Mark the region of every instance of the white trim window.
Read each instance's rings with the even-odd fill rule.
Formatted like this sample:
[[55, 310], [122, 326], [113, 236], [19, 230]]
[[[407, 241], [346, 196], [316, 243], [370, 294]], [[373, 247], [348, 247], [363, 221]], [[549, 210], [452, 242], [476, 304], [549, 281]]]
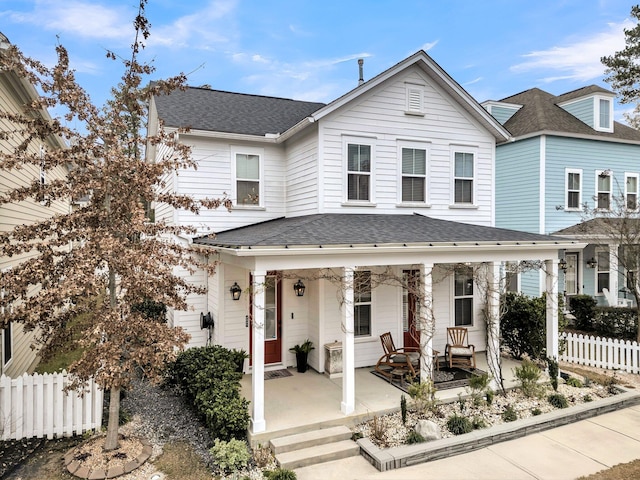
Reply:
[[401, 203], [426, 203], [427, 199], [427, 150], [423, 147], [412, 145], [401, 145], [399, 149], [400, 158], [401, 182]]
[[474, 289], [473, 270], [470, 266], [465, 268], [457, 269], [454, 274], [454, 322], [455, 326], [473, 326], [474, 306], [473, 308], [474, 296]]
[[456, 151], [454, 154], [454, 204], [474, 204], [475, 174], [475, 153], [467, 151]]
[[406, 114], [424, 115], [424, 86], [422, 85], [406, 83], [405, 85], [406, 93]]
[[574, 252], [568, 252], [565, 254], [566, 268], [564, 272], [565, 285], [564, 289], [567, 295], [578, 295], [578, 253]]
[[372, 202], [372, 187], [373, 181], [372, 177], [373, 165], [373, 145], [365, 143], [357, 143], [350, 142], [346, 143], [347, 185], [346, 197], [348, 202]]
[[565, 171], [565, 210], [580, 210], [582, 203], [582, 169], [573, 169], [567, 168]]
[[243, 148], [239, 147], [232, 150], [232, 157], [235, 194], [236, 199], [235, 204], [239, 207], [252, 207], [263, 206], [263, 184], [262, 180], [263, 174], [263, 151], [259, 149]]
[[611, 209], [612, 183], [612, 176], [610, 170], [596, 170], [596, 208], [600, 210], [605, 210], [607, 211]]
[[596, 273], [596, 281], [597, 293], [599, 294], [603, 293], [603, 288], [610, 289], [610, 255], [608, 250], [601, 249], [601, 250], [596, 251], [596, 258], [597, 262]]
[[371, 275], [371, 271], [356, 271], [354, 274], [354, 333], [355, 337], [366, 337], [371, 336], [372, 302]]
[[625, 205], [628, 210], [633, 211], [638, 210], [638, 186], [639, 182], [638, 179], [639, 175], [636, 173], [625, 173]]
[[506, 262], [505, 269], [505, 288], [506, 292], [519, 293], [519, 281], [518, 262]]
[[613, 103], [610, 98], [595, 97], [595, 110], [594, 114], [595, 120], [595, 131], [613, 132]]

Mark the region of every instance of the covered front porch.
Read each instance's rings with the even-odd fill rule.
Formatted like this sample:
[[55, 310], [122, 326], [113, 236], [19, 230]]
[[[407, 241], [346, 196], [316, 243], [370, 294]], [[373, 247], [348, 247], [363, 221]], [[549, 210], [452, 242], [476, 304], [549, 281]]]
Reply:
[[[304, 373], [298, 373], [295, 368], [287, 369], [291, 376], [270, 379], [264, 382], [265, 396], [266, 400], [264, 414], [267, 428], [264, 432], [256, 433], [250, 432], [249, 437], [252, 444], [265, 444], [269, 439], [291, 434], [338, 425], [352, 426], [373, 417], [399, 410], [402, 391], [384, 380], [372, 374], [373, 367], [355, 368], [355, 407], [352, 413], [345, 415], [336, 407], [342, 401], [342, 377], [333, 378], [311, 369]], [[507, 358], [502, 358], [502, 370], [506, 389], [516, 386], [514, 370], [520, 362]], [[436, 396], [441, 402], [457, 401], [459, 394], [466, 395], [468, 391], [463, 387], [437, 391]], [[243, 397], [252, 399], [252, 373], [244, 374], [241, 384]], [[484, 352], [477, 354], [477, 369], [488, 371], [486, 356]]]

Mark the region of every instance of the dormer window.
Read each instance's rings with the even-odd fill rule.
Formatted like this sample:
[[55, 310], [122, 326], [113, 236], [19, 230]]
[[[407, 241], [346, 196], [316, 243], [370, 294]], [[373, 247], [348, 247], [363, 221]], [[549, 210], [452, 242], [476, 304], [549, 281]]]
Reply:
[[611, 99], [605, 98], [597, 98], [595, 104], [596, 109], [595, 114], [596, 124], [595, 129], [599, 131], [609, 132], [613, 132], [613, 103]]

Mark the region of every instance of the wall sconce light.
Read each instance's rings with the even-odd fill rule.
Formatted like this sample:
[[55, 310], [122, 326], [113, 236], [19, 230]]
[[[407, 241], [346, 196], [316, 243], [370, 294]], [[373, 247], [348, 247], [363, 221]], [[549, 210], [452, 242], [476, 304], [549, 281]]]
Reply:
[[593, 256], [591, 259], [586, 262], [587, 267], [590, 268], [594, 268], [597, 266], [597, 262], [595, 258]]
[[234, 301], [236, 301], [240, 299], [242, 290], [239, 285], [235, 281], [234, 283], [230, 288], [230, 292]]
[[564, 271], [565, 273], [567, 269], [567, 263], [566, 259], [561, 259], [558, 264], [558, 267]]
[[305, 289], [306, 288], [302, 281], [299, 279], [293, 286], [294, 291], [296, 295], [296, 296], [301, 297], [304, 295]]

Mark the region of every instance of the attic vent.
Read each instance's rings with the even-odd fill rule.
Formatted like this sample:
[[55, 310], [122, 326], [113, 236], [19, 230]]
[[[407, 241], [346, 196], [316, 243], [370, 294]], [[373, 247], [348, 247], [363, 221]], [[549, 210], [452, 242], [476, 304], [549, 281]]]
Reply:
[[420, 114], [424, 114], [423, 99], [423, 87], [416, 85], [407, 85], [406, 91], [407, 103], [406, 107], [407, 113]]

